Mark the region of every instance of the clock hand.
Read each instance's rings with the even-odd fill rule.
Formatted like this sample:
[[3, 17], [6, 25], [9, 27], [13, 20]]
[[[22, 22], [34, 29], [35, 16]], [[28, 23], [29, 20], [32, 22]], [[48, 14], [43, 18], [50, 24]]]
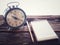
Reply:
[[16, 20], [21, 20], [22, 22], [22, 19], [20, 19], [14, 16], [11, 16]]
[[20, 19], [14, 16], [12, 16], [15, 20], [19, 20]]

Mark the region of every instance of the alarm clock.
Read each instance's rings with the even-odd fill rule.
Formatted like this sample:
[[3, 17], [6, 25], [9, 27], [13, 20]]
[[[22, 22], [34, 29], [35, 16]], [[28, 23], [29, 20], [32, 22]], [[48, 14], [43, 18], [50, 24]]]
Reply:
[[[17, 4], [16, 6], [16, 3], [17, 2], [12, 2], [12, 4], [15, 4], [15, 5], [10, 6], [12, 5], [8, 5], [8, 8], [10, 8], [6, 11], [5, 16], [5, 21], [8, 26], [12, 28], [18, 28], [22, 26], [23, 26], [26, 21], [26, 15], [24, 11], [20, 8], [19, 9]], [[11, 3], [9, 3], [7, 4], [11, 4]]]

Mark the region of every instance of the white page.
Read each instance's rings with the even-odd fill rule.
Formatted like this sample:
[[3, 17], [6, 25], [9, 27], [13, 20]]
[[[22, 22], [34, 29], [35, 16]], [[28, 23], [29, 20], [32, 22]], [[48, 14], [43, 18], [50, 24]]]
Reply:
[[51, 27], [47, 20], [43, 20], [39, 21], [32, 21], [31, 23], [34, 33], [36, 37], [37, 41], [41, 41], [53, 39], [58, 38], [58, 37]]

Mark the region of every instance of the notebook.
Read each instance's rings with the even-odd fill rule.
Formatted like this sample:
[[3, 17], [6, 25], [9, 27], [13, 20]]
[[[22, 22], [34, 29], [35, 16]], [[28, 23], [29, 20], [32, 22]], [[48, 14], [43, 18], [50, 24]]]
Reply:
[[33, 31], [37, 40], [37, 41], [41, 41], [54, 39], [58, 39], [58, 37], [54, 31], [51, 26], [47, 20], [40, 20], [42, 21], [38, 20], [40, 21], [32, 21], [31, 24]]

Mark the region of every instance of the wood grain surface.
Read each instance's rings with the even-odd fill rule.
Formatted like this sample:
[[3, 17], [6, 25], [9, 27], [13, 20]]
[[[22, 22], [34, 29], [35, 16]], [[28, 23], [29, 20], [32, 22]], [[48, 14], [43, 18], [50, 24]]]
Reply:
[[[24, 25], [24, 27], [19, 29], [20, 30], [13, 30], [15, 31], [9, 30], [8, 31], [8, 27], [4, 22], [4, 25], [2, 26], [0, 26], [0, 45], [26, 45], [31, 43], [32, 41], [28, 30], [27, 25]], [[40, 16], [34, 17], [36, 16], [30, 17], [32, 16], [27, 16], [27, 20], [29, 21], [29, 25], [31, 21], [38, 20], [45, 20], [45, 19], [49, 21], [50, 24], [59, 37], [60, 37], [60, 19], [59, 21], [60, 16]], [[58, 44], [60, 45], [60, 41]], [[0, 15], [0, 17], [1, 17], [1, 16]], [[31, 25], [30, 24], [30, 26], [31, 26]]]

